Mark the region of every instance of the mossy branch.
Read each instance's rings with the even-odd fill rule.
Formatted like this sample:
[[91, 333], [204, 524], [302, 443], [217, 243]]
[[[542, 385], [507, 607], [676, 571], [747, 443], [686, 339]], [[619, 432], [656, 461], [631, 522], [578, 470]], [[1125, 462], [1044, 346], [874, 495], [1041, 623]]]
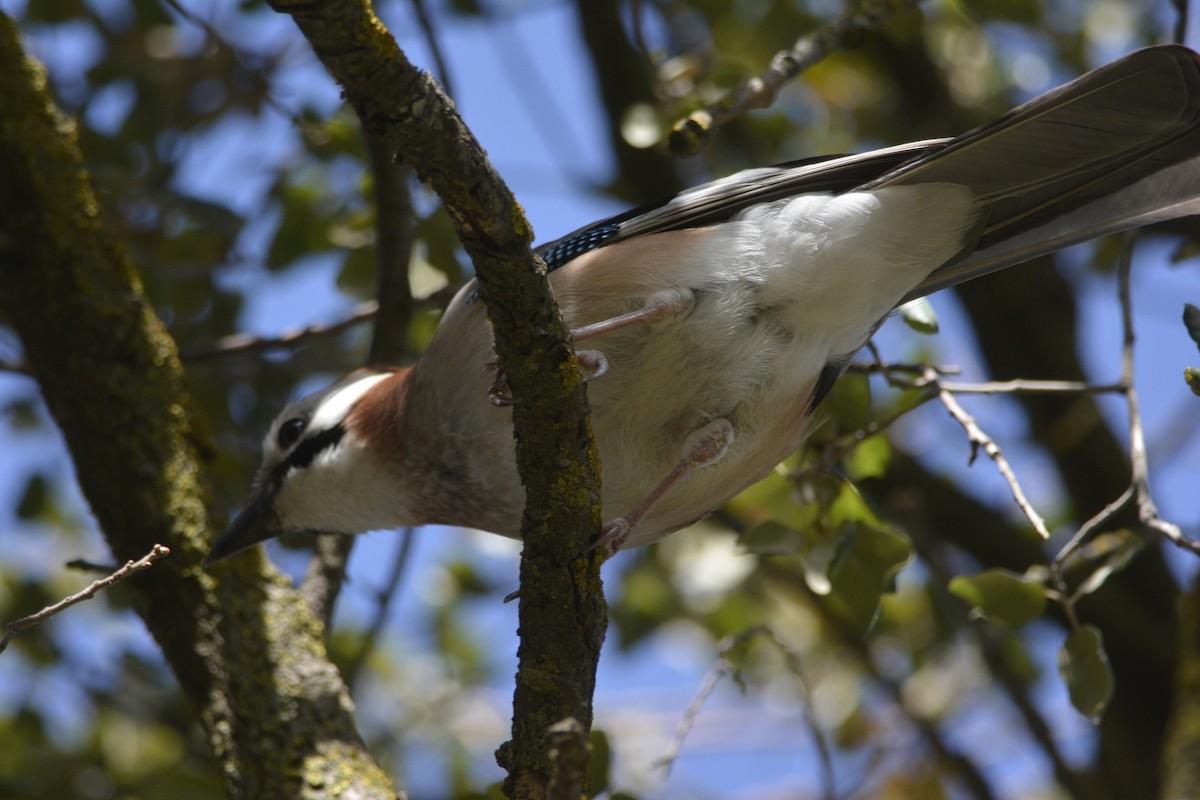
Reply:
[[591, 435], [585, 391], [543, 268], [530, 251], [532, 232], [524, 214], [437, 82], [410, 62], [364, 0], [333, 2], [273, 0], [272, 8], [292, 16], [370, 133], [383, 138], [440, 196], [475, 267], [494, 332], [495, 345], [513, 396], [518, 468], [527, 493], [521, 583], [519, 672], [514, 702], [513, 741], [501, 750], [501, 762], [509, 771], [509, 796], [543, 797], [550, 780], [548, 731], [552, 725], [571, 716], [590, 729], [595, 671], [607, 621], [596, 559], [579, 557], [600, 526], [598, 458]]

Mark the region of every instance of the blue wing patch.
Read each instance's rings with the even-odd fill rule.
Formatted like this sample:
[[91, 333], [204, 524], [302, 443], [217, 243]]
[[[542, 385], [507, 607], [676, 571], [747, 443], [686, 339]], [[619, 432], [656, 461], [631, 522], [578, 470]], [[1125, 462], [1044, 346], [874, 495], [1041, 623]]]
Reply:
[[616, 222], [611, 221], [582, 230], [552, 243], [539, 251], [539, 254], [546, 263], [549, 269], [553, 270], [590, 251], [597, 249], [619, 232], [620, 224]]

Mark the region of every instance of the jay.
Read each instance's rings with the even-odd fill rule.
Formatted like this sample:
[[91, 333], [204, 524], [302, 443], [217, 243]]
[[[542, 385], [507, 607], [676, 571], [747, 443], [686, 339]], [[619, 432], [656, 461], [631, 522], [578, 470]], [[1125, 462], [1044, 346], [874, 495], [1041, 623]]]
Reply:
[[[645, 544], [687, 526], [765, 475], [801, 445], [812, 426], [814, 409], [872, 333], [899, 303], [1094, 237], [1200, 211], [1200, 57], [1181, 46], [1143, 49], [1048, 93], [961, 137], [905, 144], [859, 155], [819, 158], [747, 171], [685, 191], [666, 202], [596, 223], [540, 248], [557, 299], [588, 371], [593, 427], [602, 462], [602, 505], [608, 523], [598, 544], [608, 551]], [[525, 495], [515, 465], [511, 412], [500, 400], [490, 327], [473, 281], [450, 304], [425, 355], [412, 367], [361, 370], [285, 408], [267, 432], [253, 498], [210, 552], [210, 563], [291, 529], [346, 533], [436, 523], [478, 528], [519, 537]]]

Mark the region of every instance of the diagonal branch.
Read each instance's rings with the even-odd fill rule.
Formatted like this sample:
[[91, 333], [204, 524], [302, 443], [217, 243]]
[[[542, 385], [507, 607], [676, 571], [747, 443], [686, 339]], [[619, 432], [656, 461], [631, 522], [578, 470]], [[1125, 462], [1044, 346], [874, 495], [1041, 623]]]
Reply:
[[1028, 500], [1014, 472], [997, 444], [960, 405], [949, 390], [939, 385], [936, 371], [930, 369], [924, 377], [927, 384], [936, 388], [939, 399], [950, 414], [967, 432], [972, 449], [971, 459], [973, 462], [977, 450], [981, 447], [993, 462], [1009, 486], [1015, 501], [1042, 539], [1050, 539], [1050, 534], [1044, 520]]
[[734, 91], [716, 102], [694, 112], [676, 122], [668, 138], [668, 147], [675, 155], [686, 156], [697, 154], [716, 129], [733, 121], [748, 111], [770, 106], [783, 86], [834, 51], [850, 47], [867, 32], [876, 28], [886, 19], [916, 6], [914, 0], [864, 0], [861, 4], [836, 21], [796, 41], [791, 49], [776, 54], [768, 70], [762, 74], [748, 79]]
[[590, 430], [585, 391], [567, 341], [568, 333], [551, 294], [544, 270], [531, 253], [532, 232], [518, 205], [436, 81], [410, 62], [364, 0], [333, 2], [273, 0], [272, 8], [292, 15], [319, 58], [340, 85], [368, 132], [380, 136], [439, 194], [475, 267], [493, 329], [496, 349], [517, 402], [513, 409], [518, 469], [527, 494], [521, 579], [520, 625], [523, 634], [514, 706], [513, 741], [500, 752], [503, 765], [509, 770], [509, 796], [543, 796], [550, 778], [546, 761], [549, 726], [572, 716], [588, 730], [592, 719], [591, 698], [606, 618], [597, 557], [579, 558], [599, 528], [599, 464]]

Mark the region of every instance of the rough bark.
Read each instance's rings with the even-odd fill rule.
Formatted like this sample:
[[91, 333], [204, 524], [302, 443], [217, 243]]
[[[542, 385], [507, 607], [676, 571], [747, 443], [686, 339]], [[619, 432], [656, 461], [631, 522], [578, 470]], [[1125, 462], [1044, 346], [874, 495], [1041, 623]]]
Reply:
[[0, 14], [0, 161], [6, 178], [0, 182], [0, 304], [20, 336], [27, 361], [71, 453], [81, 488], [118, 561], [133, 559], [159, 541], [171, 547], [171, 556], [129, 582], [137, 591], [137, 607], [202, 722], [232, 797], [395, 798], [391, 784], [370, 758], [354, 726], [348, 694], [325, 653], [319, 626], [286, 581], [257, 557], [239, 559], [210, 576], [200, 565], [215, 526], [206, 474], [213, 448], [189, 398], [175, 344], [149, 305], [127, 252], [107, 222], [82, 165], [74, 124], [54, 107], [42, 68], [24, 55], [15, 24]]

